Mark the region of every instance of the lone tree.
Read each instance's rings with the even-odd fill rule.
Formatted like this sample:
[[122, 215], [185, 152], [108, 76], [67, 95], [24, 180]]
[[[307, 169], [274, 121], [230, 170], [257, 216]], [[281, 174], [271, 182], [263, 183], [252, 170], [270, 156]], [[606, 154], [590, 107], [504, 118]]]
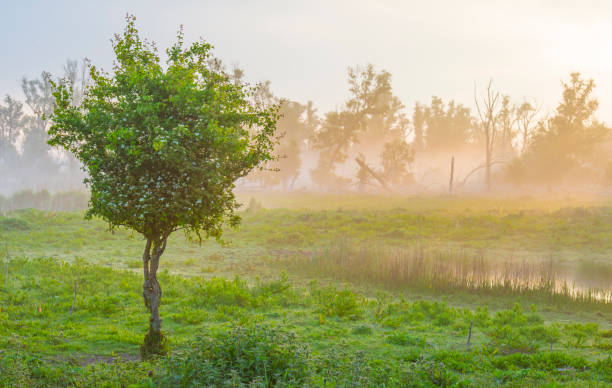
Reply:
[[166, 352], [159, 311], [162, 291], [156, 275], [161, 257], [171, 233], [180, 229], [194, 236], [220, 238], [224, 224], [237, 225], [240, 220], [236, 212], [239, 205], [232, 191], [236, 180], [272, 158], [279, 107], [260, 108], [253, 102], [253, 89], [234, 82], [222, 71], [211, 66], [211, 45], [203, 41], [184, 47], [182, 29], [178, 34], [177, 42], [165, 51], [168, 58], [164, 67], [154, 43], [139, 39], [134, 16], [127, 15], [125, 31], [112, 40], [116, 59], [112, 75], [90, 66], [91, 80], [78, 107], [73, 104], [73, 87], [68, 79], [54, 84], [55, 107], [49, 132], [49, 144], [69, 150], [81, 161], [88, 175], [84, 182], [90, 187], [91, 195], [87, 217], [101, 217], [112, 227], [125, 227], [136, 231], [144, 236], [143, 270], [144, 274], [143, 295], [145, 304], [150, 313], [150, 323], [141, 351], [143, 358]]

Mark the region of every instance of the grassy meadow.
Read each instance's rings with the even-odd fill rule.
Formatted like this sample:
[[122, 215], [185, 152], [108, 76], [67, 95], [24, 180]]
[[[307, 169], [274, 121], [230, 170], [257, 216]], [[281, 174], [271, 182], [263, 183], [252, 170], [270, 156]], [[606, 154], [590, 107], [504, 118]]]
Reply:
[[194, 241], [177, 232], [170, 240], [160, 265], [162, 294], [161, 316], [173, 353], [153, 361], [139, 361], [139, 346], [146, 331], [147, 313], [142, 301], [142, 238], [125, 230], [109, 231], [104, 221], [84, 219], [81, 211], [11, 210], [0, 217], [0, 386], [78, 386], [82, 387], [221, 386], [401, 387], [406, 386], [612, 386], [612, 200], [601, 198], [411, 197], [350, 195], [242, 193], [242, 226], [226, 230], [223, 243]]

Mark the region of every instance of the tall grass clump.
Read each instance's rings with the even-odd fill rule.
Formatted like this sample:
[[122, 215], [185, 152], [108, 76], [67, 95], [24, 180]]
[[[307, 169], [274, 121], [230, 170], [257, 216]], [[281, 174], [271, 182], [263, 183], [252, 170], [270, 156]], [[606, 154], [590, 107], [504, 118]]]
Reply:
[[405, 289], [443, 293], [453, 293], [458, 291], [497, 296], [522, 296], [542, 299], [554, 303], [572, 302], [596, 306], [612, 306], [612, 290], [608, 288], [578, 287], [563, 277], [559, 269], [551, 262], [547, 263], [488, 259], [483, 253], [473, 254], [460, 249], [435, 250], [422, 248], [396, 248], [356, 245], [342, 241], [337, 244], [308, 254], [292, 257], [288, 263], [293, 269], [317, 276], [330, 276], [339, 280], [380, 285], [395, 289]]
[[254, 387], [303, 386], [309, 377], [309, 350], [297, 341], [295, 335], [267, 326], [251, 326], [249, 327], [239, 327], [211, 336], [200, 336], [185, 350], [165, 360], [165, 372], [157, 380], [158, 386], [245, 386]]

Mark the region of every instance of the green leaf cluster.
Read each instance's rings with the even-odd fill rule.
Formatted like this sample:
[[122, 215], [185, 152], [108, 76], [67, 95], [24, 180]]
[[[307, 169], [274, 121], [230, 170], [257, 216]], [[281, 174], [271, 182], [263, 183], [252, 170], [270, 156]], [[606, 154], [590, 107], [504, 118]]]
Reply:
[[116, 58], [112, 75], [90, 66], [91, 83], [87, 87], [81, 105], [75, 106], [72, 102], [73, 88], [69, 81], [55, 82], [55, 105], [49, 143], [69, 150], [81, 161], [88, 175], [86, 182], [92, 191], [87, 215], [101, 217], [112, 226], [123, 226], [143, 234], [148, 239], [161, 240], [178, 229], [220, 238], [225, 220], [234, 226], [240, 221], [235, 212], [238, 206], [233, 191], [236, 180], [273, 158], [274, 136], [278, 114], [278, 106], [263, 108], [254, 103], [253, 88], [232, 82], [227, 74], [215, 67], [210, 44], [200, 40], [187, 48], [183, 41], [183, 32], [179, 31], [176, 43], [166, 50], [167, 60], [163, 65], [155, 44], [139, 38], [134, 16], [128, 16], [123, 34], [114, 36], [113, 45]]

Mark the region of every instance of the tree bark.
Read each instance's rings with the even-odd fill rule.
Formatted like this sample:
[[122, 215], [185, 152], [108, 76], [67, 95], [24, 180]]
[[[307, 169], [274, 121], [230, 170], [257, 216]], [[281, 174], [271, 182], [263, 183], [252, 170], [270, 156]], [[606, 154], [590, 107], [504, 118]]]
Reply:
[[490, 177], [491, 173], [491, 152], [488, 148], [487, 150], [486, 159], [486, 186], [487, 190], [490, 190], [491, 186], [491, 181]]
[[144, 277], [143, 290], [144, 303], [150, 314], [148, 334], [145, 337], [145, 342], [141, 348], [141, 354], [142, 358], [148, 358], [153, 355], [159, 355], [165, 353], [163, 341], [163, 336], [161, 331], [162, 321], [159, 314], [159, 306], [162, 294], [162, 290], [156, 276], [159, 265], [159, 260], [165, 249], [166, 245], [167, 237], [159, 239], [147, 239], [147, 241], [143, 255], [143, 273]]
[[449, 188], [449, 195], [452, 195], [453, 189], [454, 170], [454, 156], [452, 156], [451, 161], [450, 169]]

